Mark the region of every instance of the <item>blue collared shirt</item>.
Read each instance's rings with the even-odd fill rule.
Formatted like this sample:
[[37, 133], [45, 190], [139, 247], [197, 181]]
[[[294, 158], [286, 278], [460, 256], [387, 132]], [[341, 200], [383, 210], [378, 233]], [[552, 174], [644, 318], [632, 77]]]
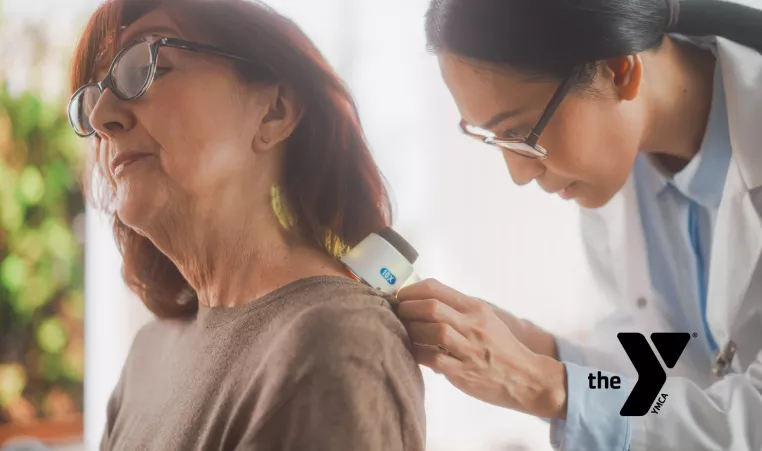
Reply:
[[[637, 194], [639, 211], [644, 232], [650, 275], [654, 289], [664, 302], [669, 319], [677, 331], [702, 331], [708, 357], [714, 356], [717, 346], [707, 326], [706, 315], [706, 297], [711, 245], [717, 211], [720, 203], [731, 156], [731, 148], [725, 96], [719, 62], [715, 69], [713, 94], [705, 136], [699, 151], [686, 167], [673, 176], [661, 169], [656, 161], [642, 154], [637, 157], [633, 172]], [[567, 421], [557, 420], [551, 421], [551, 441], [556, 449], [591, 450], [630, 450], [631, 427], [629, 417], [622, 417], [618, 414], [631, 389], [624, 377], [620, 376], [624, 383], [621, 390], [588, 389], [588, 373], [597, 374], [598, 370], [576, 364], [583, 361], [574, 347], [562, 340], [558, 340], [559, 359], [566, 364], [568, 400]], [[601, 372], [610, 378], [616, 374]]]

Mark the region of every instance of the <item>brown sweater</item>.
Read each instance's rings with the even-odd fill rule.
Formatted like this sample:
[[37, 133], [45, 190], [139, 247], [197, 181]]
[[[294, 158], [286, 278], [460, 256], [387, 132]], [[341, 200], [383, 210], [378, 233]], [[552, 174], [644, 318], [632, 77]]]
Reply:
[[154, 321], [138, 333], [108, 407], [108, 419], [101, 450], [149, 450], [174, 451], [207, 450], [346, 450], [423, 451], [425, 434], [422, 376], [410, 353], [407, 335], [385, 299], [374, 291], [346, 278], [322, 276], [299, 280], [246, 305], [233, 308], [202, 308], [195, 319]]

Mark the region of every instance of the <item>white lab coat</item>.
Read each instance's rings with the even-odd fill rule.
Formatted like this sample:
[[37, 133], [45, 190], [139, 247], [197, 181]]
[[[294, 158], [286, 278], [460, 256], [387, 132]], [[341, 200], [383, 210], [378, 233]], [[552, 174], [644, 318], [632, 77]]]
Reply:
[[[731, 371], [723, 377], [712, 374], [712, 360], [706, 356], [706, 345], [692, 339], [675, 368], [667, 371], [668, 379], [662, 391], [669, 396], [658, 414], [650, 413], [642, 417], [632, 417], [632, 451], [651, 450], [762, 450], [762, 54], [723, 38], [711, 38], [716, 40], [726, 96], [732, 156], [722, 199], [717, 216], [708, 283], [707, 316], [710, 329], [718, 345], [730, 360]], [[615, 337], [618, 332], [641, 332], [648, 338], [651, 332], [675, 331], [663, 314], [664, 301], [653, 291], [647, 264], [646, 247], [637, 206], [633, 178], [604, 208], [582, 211], [582, 230], [591, 264], [615, 312], [596, 329], [592, 345], [599, 344], [601, 349], [583, 348], [583, 364], [636, 377], [635, 370]]]

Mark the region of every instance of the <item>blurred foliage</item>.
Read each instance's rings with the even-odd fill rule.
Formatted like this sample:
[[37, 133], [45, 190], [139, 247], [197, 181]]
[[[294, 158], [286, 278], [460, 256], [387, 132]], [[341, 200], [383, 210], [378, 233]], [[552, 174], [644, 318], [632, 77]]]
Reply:
[[84, 264], [83, 260], [84, 206], [80, 188], [81, 148], [69, 126], [64, 107], [60, 102], [44, 103], [37, 95], [27, 92], [13, 96], [0, 79], [0, 423], [31, 421], [36, 418], [55, 417], [81, 412], [83, 403], [83, 290]]

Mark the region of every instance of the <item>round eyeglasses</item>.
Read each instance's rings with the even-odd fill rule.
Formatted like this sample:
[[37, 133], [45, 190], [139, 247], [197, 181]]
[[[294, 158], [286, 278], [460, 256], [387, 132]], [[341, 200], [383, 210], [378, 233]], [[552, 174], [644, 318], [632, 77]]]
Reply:
[[95, 131], [90, 121], [90, 117], [101, 95], [106, 89], [110, 89], [118, 98], [129, 101], [137, 99], [148, 90], [156, 74], [159, 48], [164, 47], [171, 47], [191, 51], [208, 53], [243, 61], [249, 61], [244, 58], [224, 52], [214, 47], [180, 39], [157, 36], [151, 36], [144, 39], [133, 42], [118, 52], [111, 64], [105, 78], [100, 82], [94, 82], [83, 85], [71, 96], [67, 111], [70, 124], [78, 136], [85, 137], [92, 135]]
[[533, 159], [544, 159], [548, 157], [548, 153], [546, 149], [538, 144], [539, 137], [570, 89], [574, 78], [574, 72], [565, 77], [549, 101], [539, 119], [528, 135], [524, 138], [498, 138], [489, 129], [499, 121], [502, 115], [500, 114], [488, 122], [483, 128], [469, 124], [463, 119], [460, 123], [460, 128], [465, 134], [486, 143], [512, 152], [523, 157]]

